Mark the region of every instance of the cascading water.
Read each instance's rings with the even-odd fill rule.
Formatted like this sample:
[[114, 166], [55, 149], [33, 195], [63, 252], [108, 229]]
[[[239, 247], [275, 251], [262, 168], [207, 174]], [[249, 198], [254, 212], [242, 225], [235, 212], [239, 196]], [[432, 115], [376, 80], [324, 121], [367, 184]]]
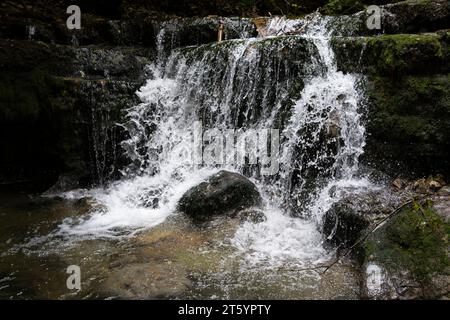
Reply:
[[[361, 100], [355, 76], [341, 73], [337, 69], [326, 26], [330, 20], [316, 14], [301, 20], [272, 19], [269, 23], [264, 37], [230, 40], [218, 43], [174, 49], [167, 58], [160, 52], [158, 61], [149, 67], [154, 76], [137, 92], [143, 103], [129, 109], [122, 125], [130, 137], [121, 144], [131, 164], [123, 170], [124, 180], [112, 184], [108, 189], [91, 191], [104, 207], [82, 220], [66, 219], [57, 234], [96, 237], [128, 236], [161, 223], [169, 216], [176, 213], [177, 202], [187, 190], [221, 169], [244, 173], [256, 183], [263, 196], [267, 221], [257, 224], [247, 222], [240, 226], [230, 243], [243, 257], [244, 264], [251, 267], [261, 265], [273, 267], [286, 264], [305, 265], [322, 261], [327, 258], [317, 226], [322, 214], [340, 197], [348, 186], [365, 186], [366, 181], [354, 178], [358, 168], [358, 158], [363, 152], [365, 132], [361, 117]], [[272, 176], [262, 177], [258, 169], [250, 170], [241, 164], [227, 163], [221, 166], [192, 164], [186, 152], [192, 147], [185, 141], [199, 120], [204, 128], [213, 128], [218, 131], [280, 129], [281, 142], [278, 160], [281, 169]], [[301, 35], [278, 36], [298, 29], [301, 25]], [[164, 27], [157, 38], [160, 42], [164, 41]]]

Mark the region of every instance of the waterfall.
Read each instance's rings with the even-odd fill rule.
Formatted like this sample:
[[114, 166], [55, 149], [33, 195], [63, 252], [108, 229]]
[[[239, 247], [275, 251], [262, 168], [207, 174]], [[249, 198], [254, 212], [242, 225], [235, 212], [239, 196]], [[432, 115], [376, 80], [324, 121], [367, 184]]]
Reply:
[[[247, 222], [240, 226], [230, 243], [245, 255], [245, 261], [252, 266], [267, 262], [271, 265], [278, 265], [290, 260], [305, 264], [323, 260], [328, 255], [321, 245], [322, 239], [317, 227], [323, 213], [342, 196], [346, 188], [366, 186], [367, 181], [358, 178], [358, 158], [363, 153], [365, 131], [362, 119], [362, 98], [357, 88], [357, 77], [337, 71], [330, 45], [329, 19], [315, 14], [304, 19], [290, 20], [282, 18], [271, 18], [263, 35], [256, 38], [243, 37], [216, 43], [178, 48], [164, 52], [167, 30], [162, 27], [157, 37], [160, 50], [157, 61], [149, 67], [152, 76], [137, 93], [143, 103], [130, 108], [121, 124], [129, 135], [121, 144], [130, 164], [123, 170], [123, 178], [105, 190], [94, 190], [93, 194], [105, 208], [80, 221], [66, 220], [61, 227], [61, 234], [103, 237], [129, 236], [160, 223], [176, 212], [177, 202], [188, 189], [222, 169], [243, 173], [255, 182], [263, 196], [267, 221], [257, 224]], [[260, 167], [231, 163], [203, 165], [189, 161], [193, 152], [190, 138], [200, 121], [203, 128], [213, 129], [219, 132], [278, 129], [280, 133], [279, 172], [269, 176], [262, 176]]]

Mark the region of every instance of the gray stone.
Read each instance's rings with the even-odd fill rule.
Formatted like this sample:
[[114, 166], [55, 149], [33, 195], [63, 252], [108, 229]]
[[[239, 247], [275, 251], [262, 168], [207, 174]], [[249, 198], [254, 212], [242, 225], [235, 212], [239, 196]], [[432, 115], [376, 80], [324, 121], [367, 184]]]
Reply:
[[226, 171], [222, 171], [212, 176], [206, 181], [192, 188], [185, 193], [179, 202], [178, 207], [179, 211], [183, 212], [192, 217], [202, 219], [215, 215], [228, 214], [234, 214], [241, 210], [261, 205], [261, 197], [255, 185], [245, 177], [239, 174]]

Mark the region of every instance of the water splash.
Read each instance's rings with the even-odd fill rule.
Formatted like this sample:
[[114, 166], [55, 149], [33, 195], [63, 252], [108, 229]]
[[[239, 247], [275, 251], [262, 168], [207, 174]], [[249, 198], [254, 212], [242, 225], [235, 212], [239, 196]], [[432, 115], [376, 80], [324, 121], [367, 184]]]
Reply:
[[292, 112], [283, 133], [286, 140], [282, 146], [281, 161], [285, 166], [275, 184], [275, 192], [273, 186], [265, 189], [272, 189], [271, 194], [277, 194], [277, 190], [284, 190], [282, 197], [275, 197], [278, 208], [282, 204], [292, 212], [311, 219], [307, 220], [293, 219], [282, 214], [275, 214], [269, 209], [268, 220], [262, 224], [252, 225], [244, 225], [236, 234], [234, 242], [237, 247], [249, 253], [246, 258], [248, 266], [269, 261], [270, 266], [283, 264], [287, 258], [295, 258], [304, 264], [320, 262], [326, 255], [321, 245], [321, 238], [316, 229], [323, 215], [332, 205], [346, 194], [346, 190], [357, 187], [367, 187], [371, 183], [365, 179], [359, 179], [356, 175], [358, 171], [358, 158], [362, 154], [365, 143], [365, 130], [361, 117], [360, 105], [362, 100], [357, 88], [357, 77], [337, 71], [334, 54], [329, 43], [330, 33], [326, 27], [330, 20], [316, 16], [309, 20], [306, 27], [305, 21], [283, 21], [277, 20], [269, 25], [269, 30], [278, 28], [285, 32], [291, 32], [300, 26], [305, 33], [304, 37], [311, 40], [318, 50], [316, 68], [326, 67], [322, 73], [310, 79], [303, 88], [300, 99], [294, 104]]
[[[223, 168], [247, 174], [257, 185], [265, 200], [267, 221], [259, 224], [244, 223], [230, 242], [244, 257], [244, 261], [251, 267], [257, 265], [278, 266], [288, 261], [301, 265], [322, 262], [328, 255], [321, 245], [322, 237], [316, 226], [323, 213], [344, 194], [346, 188], [357, 185], [366, 186], [368, 182], [357, 177], [358, 157], [363, 153], [365, 132], [361, 117], [361, 96], [357, 89], [357, 77], [338, 72], [330, 44], [329, 19], [315, 14], [306, 19], [290, 20], [275, 18], [268, 22], [268, 35], [296, 34], [289, 36], [273, 36], [234, 40], [172, 50], [167, 59], [164, 45], [167, 32], [163, 27], [158, 36], [160, 52], [158, 61], [150, 69], [153, 75], [138, 92], [142, 103], [129, 109], [122, 125], [130, 137], [121, 143], [131, 164], [123, 170], [124, 178], [107, 189], [90, 191], [103, 208], [82, 219], [64, 221], [59, 232], [64, 235], [117, 237], [125, 234], [129, 236], [160, 223], [176, 212], [177, 201], [188, 189]], [[228, 164], [224, 167], [192, 165], [183, 161], [184, 156], [179, 147], [186, 134], [199, 119], [207, 127], [221, 130], [279, 128], [284, 133], [280, 153], [280, 171], [278, 175], [262, 179], [257, 170], [246, 170], [245, 166]]]

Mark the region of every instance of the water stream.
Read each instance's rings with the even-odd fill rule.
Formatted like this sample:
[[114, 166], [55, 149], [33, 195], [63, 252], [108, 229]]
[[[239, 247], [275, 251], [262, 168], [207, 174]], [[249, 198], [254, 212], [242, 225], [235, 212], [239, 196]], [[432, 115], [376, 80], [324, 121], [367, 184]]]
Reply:
[[[263, 34], [253, 39], [244, 33], [243, 38], [198, 46], [175, 48], [163, 53], [166, 29], [162, 28], [157, 38], [160, 42], [158, 60], [148, 67], [152, 76], [137, 93], [142, 102], [128, 110], [121, 124], [129, 136], [121, 145], [130, 163], [123, 171], [123, 178], [106, 187], [92, 190], [76, 190], [58, 195], [72, 211], [83, 197], [92, 198], [93, 205], [86, 213], [56, 217], [52, 227], [26, 236], [22, 243], [12, 246], [4, 257], [15, 261], [18, 255], [41, 256], [45, 260], [57, 259], [59, 269], [67, 263], [80, 264], [88, 272], [87, 290], [75, 297], [96, 297], [141, 298], [153, 296], [202, 298], [357, 298], [357, 280], [351, 265], [343, 264], [324, 277], [313, 271], [298, 271], [305, 268], [320, 266], [334, 257], [334, 252], [323, 247], [320, 229], [322, 215], [349, 190], [354, 193], [371, 187], [370, 182], [360, 173], [358, 160], [365, 146], [364, 98], [359, 86], [360, 77], [338, 71], [330, 44], [331, 34], [330, 19], [314, 14], [304, 19], [292, 20], [277, 17], [270, 20]], [[254, 182], [263, 196], [266, 221], [257, 223], [218, 218], [202, 228], [193, 225], [176, 210], [177, 202], [187, 190], [222, 169], [242, 173]], [[279, 129], [280, 147], [276, 157], [280, 168], [272, 175], [263, 175], [261, 165], [251, 166], [231, 161], [219, 165], [193, 163], [191, 138], [198, 123], [205, 129], [213, 129], [220, 133]], [[0, 281], [0, 294], [9, 295], [7, 280], [15, 275], [5, 275]], [[71, 298], [62, 288], [57, 288], [49, 296]], [[165, 284], [151, 277], [160, 275], [167, 280]], [[301, 34], [289, 34], [300, 27]], [[131, 283], [138, 278], [141, 284]]]

